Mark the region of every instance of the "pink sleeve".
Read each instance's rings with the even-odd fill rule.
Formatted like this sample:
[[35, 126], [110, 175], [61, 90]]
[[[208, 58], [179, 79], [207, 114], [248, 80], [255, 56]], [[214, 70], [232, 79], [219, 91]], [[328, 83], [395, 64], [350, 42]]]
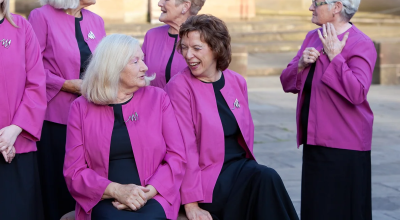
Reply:
[[198, 145], [196, 139], [195, 130], [195, 126], [192, 118], [191, 97], [188, 91], [185, 92], [184, 85], [178, 85], [175, 81], [171, 81], [166, 85], [166, 90], [171, 100], [175, 113], [182, 135], [185, 147], [187, 160], [186, 171], [182, 184], [181, 188], [181, 192], [182, 204], [185, 204], [204, 200], [203, 189], [202, 191], [201, 171], [199, 165], [199, 156]]
[[372, 77], [377, 56], [375, 46], [371, 40], [362, 40], [354, 45], [353, 48], [346, 50], [351, 51], [349, 57], [346, 59], [340, 54], [333, 59], [326, 70], [321, 80], [328, 86], [337, 92], [351, 103], [356, 105], [363, 103], [366, 99], [369, 88], [372, 82]]
[[[47, 22], [41, 13], [36, 10], [33, 10], [30, 14], [29, 18], [29, 22], [30, 22], [35, 32], [40, 45], [41, 50], [42, 54], [43, 54], [46, 48], [47, 43], [48, 39], [47, 40], [48, 34], [48, 26]], [[65, 79], [45, 68], [46, 78], [46, 90], [47, 102], [48, 102], [55, 96], [56, 96], [61, 89], [65, 81]]]
[[163, 161], [154, 174], [145, 185], [149, 184], [154, 186], [157, 190], [159, 194], [165, 198], [170, 204], [173, 204], [181, 186], [182, 181], [185, 173], [186, 165], [186, 155], [181, 133], [171, 104], [168, 95], [164, 94], [163, 102], [162, 117], [162, 131], [164, 139], [166, 143], [166, 154]]
[[26, 77], [25, 88], [21, 102], [13, 118], [12, 123], [24, 129], [21, 135], [34, 141], [38, 141], [40, 139], [42, 127], [47, 105], [46, 98], [45, 77], [39, 45], [32, 29], [28, 22], [27, 23], [26, 31], [25, 54], [26, 54], [25, 61]]
[[101, 199], [107, 186], [111, 183], [111, 181], [99, 175], [93, 170], [89, 168], [86, 160], [85, 149], [85, 145], [83, 139], [83, 134], [80, 107], [76, 100], [71, 105], [67, 126], [67, 130], [66, 149], [63, 172], [68, 189], [72, 196], [76, 201], [84, 210], [88, 215], [92, 209]]

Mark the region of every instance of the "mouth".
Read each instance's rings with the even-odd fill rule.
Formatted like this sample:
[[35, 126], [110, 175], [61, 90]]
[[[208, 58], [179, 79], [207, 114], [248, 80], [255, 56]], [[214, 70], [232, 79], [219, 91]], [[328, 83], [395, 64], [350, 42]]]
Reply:
[[163, 13], [167, 13], [167, 11], [166, 10], [161, 8], [161, 12]]
[[200, 64], [200, 62], [188, 62], [188, 67], [189, 65], [190, 69], [194, 70], [198, 68]]

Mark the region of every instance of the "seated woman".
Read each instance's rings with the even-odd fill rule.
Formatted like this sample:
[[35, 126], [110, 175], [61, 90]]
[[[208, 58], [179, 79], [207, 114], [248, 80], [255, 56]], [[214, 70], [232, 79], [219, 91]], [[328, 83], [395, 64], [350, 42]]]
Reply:
[[254, 220], [258, 219], [289, 220], [298, 219], [296, 212], [280, 177], [275, 170], [259, 164], [255, 160], [253, 153], [254, 127], [248, 103], [247, 88], [245, 78], [227, 68], [231, 60], [230, 36], [224, 22], [214, 16], [204, 15], [190, 17], [180, 28], [178, 50], [186, 60], [188, 67], [174, 76], [166, 86], [166, 90], [170, 97], [182, 132], [187, 154], [187, 168], [181, 189], [181, 198], [185, 208], [186, 214], [189, 219], [205, 219]]
[[162, 89], [154, 87], [146, 87], [151, 79], [147, 78], [145, 74], [148, 68], [143, 61], [143, 53], [137, 40], [125, 35], [115, 34], [104, 38], [98, 46], [84, 76], [82, 87], [82, 96], [72, 103], [67, 126], [67, 132], [66, 153], [64, 165], [64, 175], [69, 190], [77, 203], [75, 216], [77, 220], [88, 219], [120, 219], [177, 219], [180, 203], [179, 190], [186, 166], [184, 145], [174, 112], [167, 95]]

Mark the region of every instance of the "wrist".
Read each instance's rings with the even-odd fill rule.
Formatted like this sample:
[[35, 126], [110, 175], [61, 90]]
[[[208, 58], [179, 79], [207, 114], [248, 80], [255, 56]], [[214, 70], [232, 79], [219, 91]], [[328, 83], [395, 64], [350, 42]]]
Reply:
[[11, 125], [17, 134], [18, 136], [22, 131], [23, 129], [20, 127], [14, 124]]
[[188, 209], [193, 208], [199, 207], [198, 204], [198, 202], [192, 202], [194, 203], [189, 203], [184, 205], [185, 209], [188, 208]]
[[112, 183], [111, 182], [107, 188], [108, 190], [107, 194], [111, 197], [114, 198], [117, 198], [118, 193], [118, 189], [120, 185], [120, 184], [113, 182]]

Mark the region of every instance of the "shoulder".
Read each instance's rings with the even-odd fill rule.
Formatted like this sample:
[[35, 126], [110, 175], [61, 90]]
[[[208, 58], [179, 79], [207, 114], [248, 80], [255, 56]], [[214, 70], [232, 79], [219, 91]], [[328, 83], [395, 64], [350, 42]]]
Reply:
[[190, 80], [192, 76], [188, 67], [185, 68], [173, 76], [170, 80], [167, 85], [167, 87], [169, 90], [173, 88], [176, 89], [188, 87], [190, 85], [189, 80]]
[[248, 84], [247, 83], [244, 77], [238, 73], [232, 70], [228, 69], [227, 68], [224, 72], [223, 70], [225, 78], [238, 83], [243, 86], [244, 85]]
[[[368, 36], [360, 30], [354, 25], [353, 25], [350, 32], [349, 39], [351, 38], [359, 42], [372, 43], [374, 43], [373, 42], [369, 36]], [[348, 30], [347, 32], [349, 32]]]
[[163, 33], [167, 33], [169, 28], [169, 25], [161, 25], [163, 26], [156, 27], [151, 29], [147, 31], [146, 36], [147, 37], [156, 37]]
[[82, 110], [83, 109], [87, 109], [89, 105], [94, 105], [94, 104], [89, 102], [85, 97], [81, 96], [77, 98], [72, 102], [71, 107], [71, 109], [78, 109]]
[[11, 13], [12, 20], [13, 20], [18, 27], [30, 27], [30, 23], [23, 17], [20, 15]]
[[90, 11], [91, 10], [83, 9], [82, 10], [82, 14], [83, 12], [85, 17], [83, 18], [88, 17], [92, 20], [99, 22], [104, 23], [103, 18], [95, 13]]
[[44, 5], [44, 6], [37, 8], [33, 9], [30, 13], [30, 16], [35, 15], [42, 15], [42, 16], [49, 13], [50, 12], [54, 12], [58, 10], [53, 7], [49, 5]]

